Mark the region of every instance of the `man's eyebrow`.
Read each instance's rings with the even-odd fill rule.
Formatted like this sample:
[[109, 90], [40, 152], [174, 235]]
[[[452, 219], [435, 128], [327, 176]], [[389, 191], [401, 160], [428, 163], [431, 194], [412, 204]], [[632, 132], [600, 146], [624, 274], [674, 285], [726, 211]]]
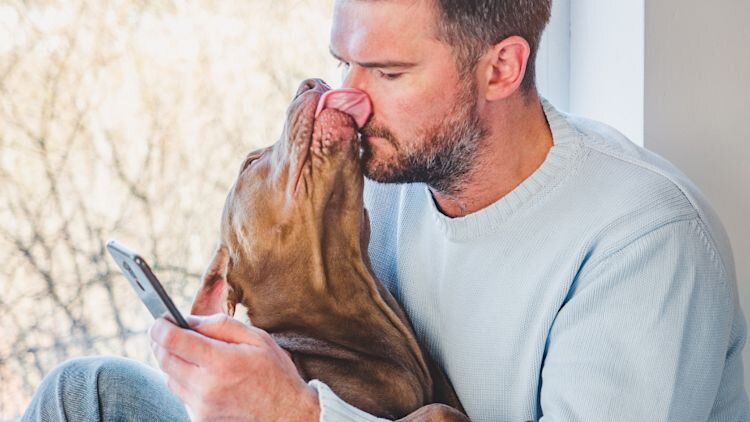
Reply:
[[[355, 64], [365, 68], [408, 68], [416, 66], [416, 63], [400, 61], [395, 61], [387, 60], [389, 61], [369, 62], [355, 62]], [[329, 52], [335, 59], [344, 62], [346, 62], [334, 52], [332, 48], [329, 47]]]

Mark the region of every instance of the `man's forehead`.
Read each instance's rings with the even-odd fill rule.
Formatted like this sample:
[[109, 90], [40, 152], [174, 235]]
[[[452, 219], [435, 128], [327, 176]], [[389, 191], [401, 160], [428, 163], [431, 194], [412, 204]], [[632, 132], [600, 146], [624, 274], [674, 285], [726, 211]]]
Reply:
[[410, 49], [418, 50], [424, 48], [425, 43], [438, 41], [432, 0], [337, 0], [334, 9], [330, 46], [335, 56], [371, 52], [386, 51], [408, 53]]

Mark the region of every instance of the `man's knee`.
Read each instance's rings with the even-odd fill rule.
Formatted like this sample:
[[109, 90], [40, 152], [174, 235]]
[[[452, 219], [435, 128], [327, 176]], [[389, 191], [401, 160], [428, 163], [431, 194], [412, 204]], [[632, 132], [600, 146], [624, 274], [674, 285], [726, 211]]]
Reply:
[[132, 394], [137, 395], [139, 391], [144, 391], [150, 389], [160, 388], [164, 382], [163, 377], [155, 370], [139, 362], [129, 359], [119, 357], [107, 356], [75, 359], [71, 364], [74, 368], [78, 366], [82, 368], [88, 381], [95, 383], [97, 389], [101, 396], [106, 396], [110, 393], [115, 395]]
[[145, 384], [153, 382], [161, 382], [160, 377], [156, 371], [142, 364], [132, 360], [118, 357], [106, 356], [92, 356], [71, 359], [62, 363], [50, 372], [47, 378], [57, 386], [67, 388], [91, 390], [105, 393], [109, 391], [141, 387]]
[[[136, 416], [159, 415], [170, 414], [176, 419], [184, 419], [184, 407], [168, 390], [162, 376], [153, 369], [133, 360], [116, 357], [102, 356], [77, 358], [62, 363], [47, 375], [38, 390], [27, 413], [40, 415], [47, 414], [65, 415], [67, 419], [82, 417], [87, 420], [128, 420]], [[55, 409], [47, 408], [54, 405]]]

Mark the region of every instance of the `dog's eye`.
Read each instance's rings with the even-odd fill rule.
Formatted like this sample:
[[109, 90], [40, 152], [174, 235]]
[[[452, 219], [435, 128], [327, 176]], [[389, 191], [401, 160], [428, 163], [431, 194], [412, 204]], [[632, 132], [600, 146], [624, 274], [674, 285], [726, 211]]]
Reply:
[[254, 162], [259, 159], [267, 152], [271, 150], [272, 146], [270, 146], [265, 148], [251, 152], [249, 153], [247, 157], [243, 162], [240, 169], [240, 175]]
[[248, 157], [243, 163], [240, 170], [240, 173], [244, 172], [244, 170], [248, 168], [252, 163], [254, 161], [258, 158], [256, 157]]
[[240, 174], [244, 172], [250, 165], [262, 156], [262, 153], [258, 153], [254, 154], [250, 154], [245, 160], [242, 164], [240, 170]]
[[240, 174], [254, 162], [262, 157], [273, 148], [273, 145], [261, 149], [257, 149], [249, 154], [247, 154], [247, 158], [242, 162], [242, 166], [240, 166]]

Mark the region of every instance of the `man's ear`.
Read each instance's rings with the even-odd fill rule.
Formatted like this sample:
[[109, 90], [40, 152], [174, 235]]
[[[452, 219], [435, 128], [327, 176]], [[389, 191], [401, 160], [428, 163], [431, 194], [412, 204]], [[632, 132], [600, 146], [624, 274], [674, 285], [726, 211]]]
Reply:
[[530, 47], [527, 41], [519, 36], [511, 36], [494, 45], [481, 59], [480, 64], [483, 68], [481, 75], [483, 74], [485, 87], [485, 99], [489, 102], [507, 98], [518, 90], [524, 78], [530, 55]]

